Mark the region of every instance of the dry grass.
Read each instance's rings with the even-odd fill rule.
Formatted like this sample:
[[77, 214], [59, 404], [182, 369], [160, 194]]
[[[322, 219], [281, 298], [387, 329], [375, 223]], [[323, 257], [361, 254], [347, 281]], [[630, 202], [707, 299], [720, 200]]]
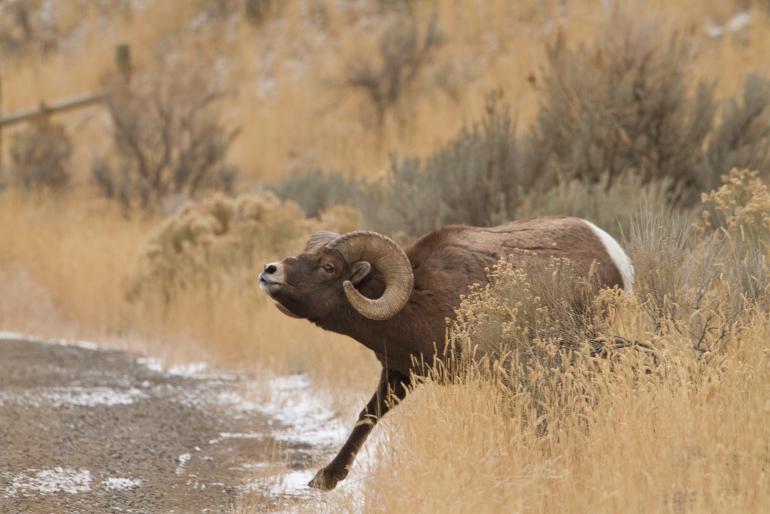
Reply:
[[[241, 287], [231, 284], [204, 295], [195, 293], [183, 295], [168, 308], [151, 301], [130, 303], [126, 296], [152, 226], [158, 223], [153, 219], [125, 220], [114, 207], [92, 199], [67, 195], [32, 195], [8, 192], [0, 196], [0, 249], [0, 283], [4, 292], [0, 300], [0, 327], [50, 337], [77, 337], [109, 341], [111, 345], [149, 353], [173, 361], [207, 360], [217, 365], [260, 372], [308, 372], [321, 388], [341, 402], [347, 393], [368, 389], [376, 379], [375, 360], [347, 339], [320, 331], [308, 323], [284, 317], [255, 287]], [[265, 248], [260, 262], [278, 257]], [[347, 363], [344, 373], [339, 371], [339, 362]]]
[[531, 411], [517, 411], [508, 415], [498, 389], [487, 381], [476, 381], [453, 387], [430, 386], [422, 388], [392, 414], [378, 459], [365, 482], [364, 512], [766, 512], [770, 503], [767, 472], [770, 411], [766, 402], [770, 380], [769, 332], [767, 315], [760, 315], [752, 326], [719, 361], [701, 371], [700, 388], [692, 384], [687, 360], [659, 382], [640, 385], [633, 375], [615, 372], [610, 387], [594, 387], [597, 408], [584, 418], [565, 416], [562, 431], [542, 438], [533, 427]]
[[[24, 308], [25, 301], [32, 305], [48, 305], [55, 310], [57, 318], [70, 320], [85, 331], [100, 332], [120, 325], [124, 281], [128, 270], [134, 266], [140, 250], [140, 242], [149, 226], [147, 222], [126, 222], [107, 206], [82, 196], [67, 196], [38, 194], [32, 195], [8, 190], [0, 199], [0, 217], [3, 221], [0, 233], [0, 264], [10, 282], [19, 284], [18, 296], [3, 294], [0, 323], [7, 328], [19, 326], [49, 335], [57, 335], [60, 329], [45, 316], [35, 320]], [[78, 336], [77, 332], [60, 335]]]

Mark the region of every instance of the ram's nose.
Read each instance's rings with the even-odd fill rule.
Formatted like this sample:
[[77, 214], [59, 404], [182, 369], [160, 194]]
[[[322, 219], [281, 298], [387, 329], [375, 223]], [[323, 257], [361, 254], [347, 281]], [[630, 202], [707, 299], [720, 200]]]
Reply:
[[278, 262], [265, 264], [263, 271], [259, 276], [259, 280], [261, 287], [273, 285], [278, 286], [284, 284], [284, 271], [282, 263]]

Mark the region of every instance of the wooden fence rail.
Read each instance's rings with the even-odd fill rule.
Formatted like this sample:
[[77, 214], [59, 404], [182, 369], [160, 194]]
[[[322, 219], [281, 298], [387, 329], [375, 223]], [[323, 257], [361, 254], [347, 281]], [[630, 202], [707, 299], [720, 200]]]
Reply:
[[[82, 108], [101, 103], [105, 97], [105, 92], [87, 93], [60, 100], [49, 104], [44, 102], [35, 107], [20, 110], [3, 115], [1, 108], [2, 104], [2, 84], [0, 81], [0, 172], [3, 167], [3, 145], [2, 130], [7, 127], [32, 120], [41, 116], [46, 116]], [[115, 49], [115, 66], [127, 82], [130, 78], [132, 69], [130, 53], [130, 47], [126, 44], [118, 44]]]
[[22, 110], [10, 113], [0, 119], [0, 129], [30, 120], [40, 116], [44, 116], [61, 112], [78, 109], [99, 103], [104, 99], [104, 93], [88, 93], [65, 99], [50, 104], [42, 103], [37, 107]]

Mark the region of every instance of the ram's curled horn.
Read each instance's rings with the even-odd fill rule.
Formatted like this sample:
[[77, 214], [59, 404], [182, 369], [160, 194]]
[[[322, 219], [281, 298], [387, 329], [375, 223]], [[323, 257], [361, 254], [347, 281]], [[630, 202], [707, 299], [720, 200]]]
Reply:
[[391, 318], [405, 306], [411, 294], [414, 280], [411, 264], [405, 253], [393, 240], [376, 232], [356, 231], [343, 235], [328, 243], [327, 247], [339, 251], [348, 264], [352, 266], [357, 261], [367, 261], [384, 275], [385, 290], [379, 299], [369, 299], [356, 290], [350, 280], [343, 283], [346, 296], [352, 307], [365, 317], [374, 320], [385, 320]]
[[340, 237], [340, 235], [336, 233], [327, 231], [319, 231], [312, 234], [308, 240], [304, 249], [304, 253], [310, 253], [314, 252], [320, 248], [324, 246], [330, 242]]

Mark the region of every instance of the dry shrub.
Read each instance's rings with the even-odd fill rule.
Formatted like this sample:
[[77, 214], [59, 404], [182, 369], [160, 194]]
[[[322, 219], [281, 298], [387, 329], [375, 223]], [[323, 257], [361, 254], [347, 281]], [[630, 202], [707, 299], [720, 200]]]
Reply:
[[418, 80], [432, 62], [443, 43], [444, 37], [438, 25], [438, 17], [434, 15], [423, 28], [418, 18], [405, 14], [393, 18], [381, 33], [379, 40], [377, 61], [373, 61], [372, 56], [368, 54], [351, 61], [347, 65], [342, 83], [349, 89], [362, 92], [370, 105], [373, 112], [374, 125], [382, 132], [388, 114], [397, 114], [409, 94], [413, 93]]
[[198, 6], [199, 12], [196, 12], [196, 20], [208, 18], [218, 21], [222, 20], [231, 22], [235, 16], [241, 16], [249, 23], [255, 26], [260, 26], [273, 18], [277, 17], [286, 6], [286, 2], [278, 0], [198, 0]]
[[592, 296], [598, 291], [593, 274], [580, 273], [570, 261], [562, 258], [551, 258], [543, 264], [542, 260], [523, 252], [516, 252], [508, 258], [502, 260], [489, 271], [489, 285], [472, 289], [469, 295], [465, 297], [457, 311], [457, 319], [451, 333], [462, 346], [462, 341], [472, 342], [473, 347], [466, 350], [492, 361], [504, 361], [513, 353], [520, 353], [535, 349], [530, 344], [535, 341], [549, 345], [576, 350], [596, 336], [596, 330], [591, 319], [594, 313]]
[[151, 237], [129, 290], [129, 297], [133, 299], [143, 298], [147, 301], [154, 295], [159, 295], [166, 305], [183, 292], [211, 294], [211, 289], [232, 287], [252, 292], [258, 290], [257, 275], [266, 257], [272, 256], [271, 260], [300, 249], [310, 233], [321, 228], [341, 232], [352, 231], [360, 225], [360, 215], [354, 208], [339, 206], [324, 211], [318, 219], [306, 219], [300, 207], [294, 202], [280, 200], [271, 192], [259, 192], [231, 198], [217, 193], [197, 203], [189, 204], [163, 222]]
[[705, 209], [702, 214], [704, 227], [710, 229], [721, 228], [745, 239], [767, 245], [770, 240], [770, 190], [766, 182], [759, 177], [759, 172], [746, 169], [736, 169], [731, 170], [729, 174], [722, 177], [723, 185], [714, 191], [702, 194], [702, 199]]
[[128, 83], [124, 77], [111, 77], [106, 80], [106, 103], [113, 125], [114, 155], [112, 159], [104, 157], [97, 158], [92, 165], [92, 179], [100, 194], [121, 204], [127, 212], [132, 209], [159, 210], [170, 196], [194, 197], [208, 190], [232, 191], [237, 174], [236, 170], [225, 162], [229, 148], [238, 132], [227, 128], [221, 120], [219, 108], [224, 92], [212, 78], [210, 68], [200, 63], [186, 62], [172, 54], [157, 62], [153, 70], [140, 74], [134, 74]]
[[[345, 232], [360, 228], [360, 213], [353, 208], [338, 206], [326, 210], [316, 219], [306, 219], [301, 208], [294, 202], [280, 200], [271, 192], [258, 192], [231, 198], [218, 193], [188, 205], [161, 223], [150, 237], [128, 282], [129, 316], [146, 338], [160, 338], [168, 343], [164, 346], [154, 346], [152, 352], [177, 359], [202, 359], [238, 369], [256, 369], [278, 373], [308, 372], [318, 382], [321, 389], [340, 399], [351, 393], [351, 387], [369, 385], [367, 378], [376, 376], [375, 361], [364, 348], [355, 347], [344, 337], [320, 331], [307, 321], [288, 318], [272, 306], [273, 302], [258, 289], [258, 274], [265, 263], [282, 258], [301, 249], [310, 233], [320, 229]], [[334, 371], [342, 361], [356, 364], [343, 374]]]
[[633, 169], [647, 180], [653, 178], [669, 178], [676, 183], [697, 181], [696, 166], [701, 154], [701, 149], [711, 127], [716, 108], [710, 87], [700, 83], [694, 98], [688, 93], [686, 78], [689, 49], [687, 43], [676, 35], [664, 36], [653, 20], [635, 17], [629, 10], [617, 10], [607, 21], [601, 36], [591, 46], [569, 49], [562, 37], [547, 49], [548, 58], [543, 89], [543, 104], [531, 135], [532, 165], [540, 175], [554, 175], [594, 182], [606, 174], [609, 184], [624, 170]]
[[0, 3], [0, 52], [10, 55], [26, 51], [40, 51], [44, 53], [49, 53], [57, 47], [58, 39], [74, 27], [64, 27], [58, 22], [56, 9], [43, 0], [17, 0]]
[[[424, 385], [406, 400], [384, 425], [384, 440], [364, 477], [364, 505], [352, 504], [354, 509], [369, 512], [646, 512], [764, 512], [770, 503], [763, 481], [768, 457], [766, 391], [769, 384], [770, 360], [765, 350], [769, 333], [766, 314], [759, 313], [756, 320], [719, 360], [700, 367], [686, 351], [674, 352], [682, 342], [675, 337], [665, 340], [667, 371], [652, 380], [631, 371], [638, 353], [623, 353], [627, 365], [609, 366], [608, 361], [578, 360], [570, 370], [535, 368], [531, 377], [544, 392], [541, 410], [529, 408], [523, 394], [513, 398], [502, 388], [489, 381], [488, 375], [471, 375], [453, 386]], [[327, 511], [352, 507], [344, 498]], [[632, 323], [634, 316], [625, 311], [618, 323]], [[537, 430], [546, 424], [548, 431]]]
[[60, 190], [67, 186], [70, 181], [70, 159], [72, 152], [72, 145], [71, 140], [62, 124], [51, 122], [46, 116], [42, 116], [28, 126], [17, 133], [13, 136], [10, 150], [11, 158], [10, 174], [11, 182], [28, 190], [38, 190], [45, 189], [53, 191]]
[[748, 242], [725, 232], [704, 233], [694, 227], [692, 216], [656, 217], [644, 212], [632, 229], [627, 248], [635, 266], [638, 278], [636, 291], [648, 316], [648, 333], [664, 336], [676, 333], [689, 340], [692, 348], [704, 354], [724, 350], [724, 346], [752, 322], [751, 313], [758, 309], [768, 309], [770, 297], [770, 274], [767, 264], [767, 257], [754, 242]]
[[[599, 290], [593, 270], [579, 269], [567, 259], [553, 258], [545, 263], [524, 253], [518, 253], [499, 262], [490, 272], [490, 284], [475, 289], [463, 299], [449, 333], [452, 348], [461, 349], [460, 361], [449, 355], [450, 369], [459, 374], [460, 382], [485, 379], [497, 384], [511, 403], [507, 406], [521, 413], [531, 412], [529, 420], [537, 425], [539, 430], [559, 431], [565, 429], [565, 417], [586, 417], [597, 401], [596, 383], [609, 387], [613, 375], [605, 373], [617, 366], [630, 365], [633, 372], [648, 372], [659, 365], [653, 345], [622, 337], [610, 323], [617, 310], [629, 307], [631, 300], [620, 290]], [[458, 377], [439, 375], [439, 379], [456, 382]]]

